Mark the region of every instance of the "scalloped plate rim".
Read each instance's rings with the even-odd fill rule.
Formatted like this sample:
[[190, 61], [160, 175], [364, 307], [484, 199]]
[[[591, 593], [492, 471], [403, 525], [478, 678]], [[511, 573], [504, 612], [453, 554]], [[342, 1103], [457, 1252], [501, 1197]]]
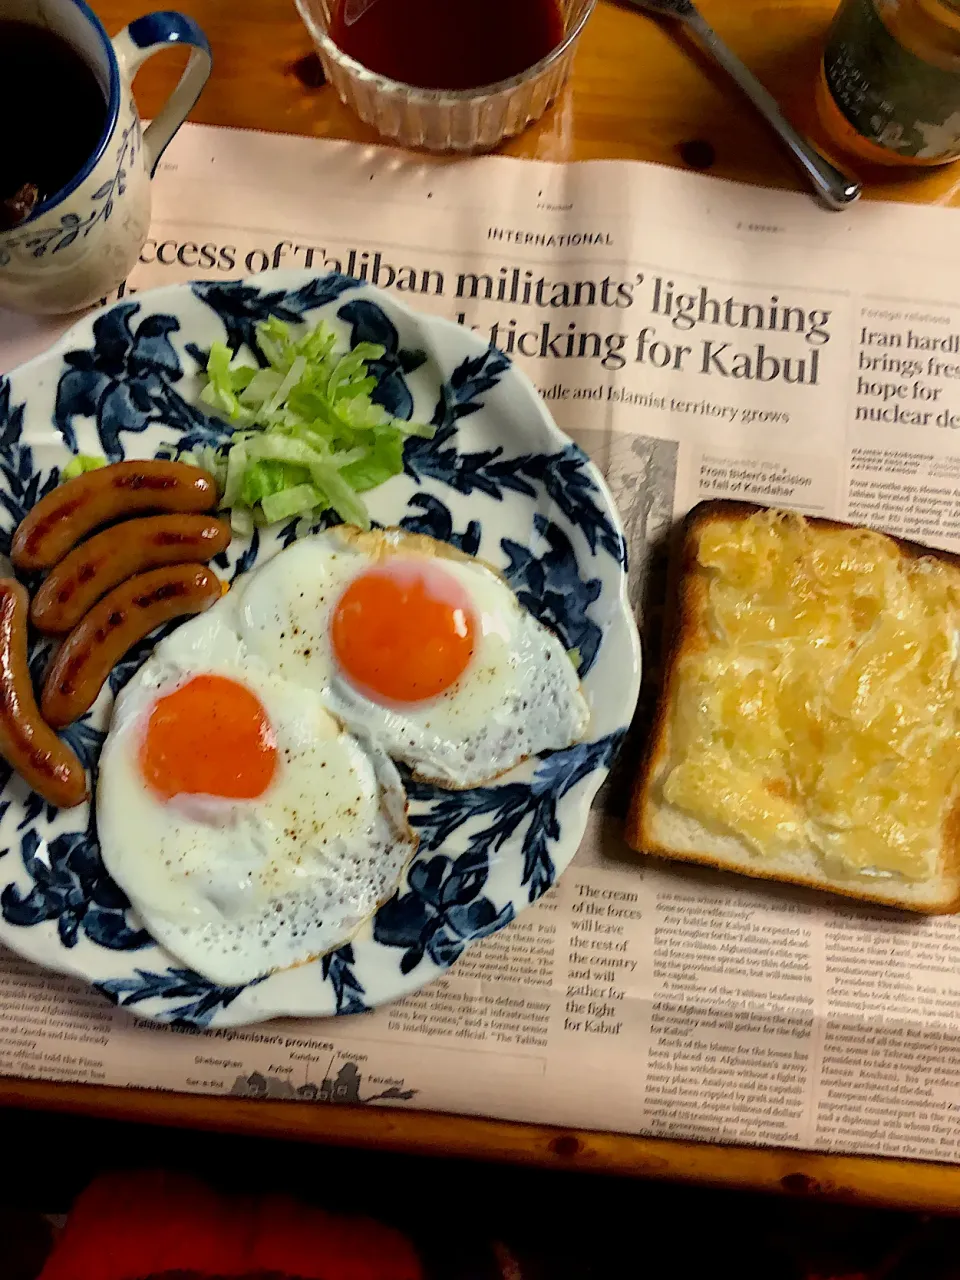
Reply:
[[[48, 348], [0, 375], [0, 381], [34, 375], [47, 363], [62, 357], [97, 319], [122, 306], [137, 303], [145, 314], [163, 310], [164, 299], [195, 298], [193, 283], [253, 286], [266, 291], [272, 287], [290, 290], [332, 273], [292, 269], [280, 269], [223, 281], [204, 279], [167, 284], [133, 293], [78, 317]], [[593, 799], [608, 774], [608, 768], [596, 767], [568, 794], [564, 820], [577, 828], [576, 840], [563, 834], [550, 848], [555, 855], [569, 847], [568, 855], [556, 858], [556, 883], [573, 860], [587, 827]], [[404, 299], [359, 279], [354, 284], [402, 313], [418, 328], [437, 328], [470, 344], [478, 355], [489, 347], [477, 333], [448, 319], [415, 309]], [[642, 670], [642, 644], [628, 596], [628, 575], [622, 564], [619, 572], [618, 603], [630, 649], [630, 671], [617, 673], [621, 684], [629, 673], [626, 706], [634, 708], [638, 699]], [[34, 948], [13, 946], [6, 931], [0, 945], [41, 968], [82, 982], [90, 989], [101, 979], [93, 979], [87, 966], [73, 961], [74, 951], [61, 944], [48, 948], [56, 958], [37, 960]], [[231, 1017], [232, 1005], [220, 1011], [227, 1016], [212, 1018], [210, 1029], [248, 1026], [283, 1018], [299, 1020], [332, 1017], [338, 1014], [308, 1013], [273, 1001], [268, 1009], [251, 1008], [239, 1018]], [[519, 379], [527, 406], [560, 450], [575, 442], [557, 424], [528, 374], [508, 355], [510, 371]], [[374, 1009], [424, 987], [450, 971], [451, 966], [440, 967], [425, 955], [420, 964], [429, 964], [431, 972], [412, 982], [415, 974], [404, 975], [397, 995], [375, 1000]], [[623, 526], [615, 500], [599, 467], [589, 458], [589, 476], [598, 489], [606, 515], [622, 538]], [[145, 951], [119, 951], [112, 954], [129, 959], [128, 969], [160, 967], [150, 964], [154, 956], [179, 963], [158, 944]], [[163, 1018], [138, 1004], [120, 1006], [137, 1021], [158, 1022]], [[514, 901], [515, 917], [536, 902]], [[331, 303], [322, 303], [307, 309], [308, 313], [320, 311]], [[476, 939], [467, 939], [464, 950], [476, 945]], [[192, 339], [181, 333], [183, 344]]]

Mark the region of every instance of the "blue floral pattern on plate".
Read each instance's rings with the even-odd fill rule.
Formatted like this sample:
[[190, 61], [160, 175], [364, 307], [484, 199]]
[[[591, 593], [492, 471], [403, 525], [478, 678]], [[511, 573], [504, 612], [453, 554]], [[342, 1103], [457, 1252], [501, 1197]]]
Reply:
[[[230, 1026], [282, 1015], [348, 1014], [364, 1011], [416, 989], [453, 964], [468, 946], [496, 932], [547, 891], [571, 859], [583, 834], [591, 800], [606, 775], [632, 713], [639, 681], [639, 642], [627, 602], [624, 539], [611, 498], [593, 464], [554, 426], [531, 384], [503, 354], [452, 323], [416, 315], [387, 294], [340, 275], [272, 271], [252, 280], [175, 286], [121, 302], [78, 323], [49, 354], [0, 379], [0, 552], [24, 513], [55, 484], [70, 453], [102, 453], [110, 458], [168, 456], [227, 437], [229, 428], [199, 407], [200, 371], [213, 340], [242, 344], [259, 360], [254, 326], [271, 315], [290, 322], [329, 320], [346, 346], [375, 341], [385, 349], [374, 369], [379, 401], [399, 418], [431, 421], [435, 438], [410, 437], [403, 473], [367, 496], [374, 523], [431, 535], [487, 560], [502, 572], [525, 607], [559, 635], [576, 659], [593, 712], [589, 741], [523, 764], [491, 786], [453, 793], [405, 779], [420, 848], [397, 892], [350, 942], [314, 963], [240, 987], [218, 987], [183, 966], [152, 940], [101, 862], [92, 809], [52, 810], [0, 764], [0, 941], [42, 965], [84, 978], [109, 1000], [139, 1015], [191, 1027]], [[65, 733], [94, 776], [114, 697], [153, 649], [155, 634], [120, 663], [91, 713]], [[215, 566], [230, 581], [302, 536], [336, 521], [329, 514], [312, 526], [295, 520], [236, 541]], [[46, 661], [46, 645], [36, 644], [30, 657], [37, 675]]]

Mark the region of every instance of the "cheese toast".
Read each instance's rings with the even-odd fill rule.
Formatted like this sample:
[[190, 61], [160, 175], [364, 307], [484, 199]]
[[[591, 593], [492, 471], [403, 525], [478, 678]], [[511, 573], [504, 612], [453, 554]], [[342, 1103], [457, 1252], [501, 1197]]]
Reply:
[[684, 525], [679, 596], [659, 706], [627, 820], [625, 838], [638, 851], [796, 883], [919, 912], [948, 913], [960, 906], [960, 557], [864, 528], [718, 499], [694, 507]]

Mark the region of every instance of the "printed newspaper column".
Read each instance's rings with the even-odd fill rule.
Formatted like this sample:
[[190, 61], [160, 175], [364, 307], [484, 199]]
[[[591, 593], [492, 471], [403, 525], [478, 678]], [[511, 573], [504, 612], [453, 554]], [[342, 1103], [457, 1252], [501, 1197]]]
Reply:
[[652, 898], [646, 884], [646, 861], [623, 845], [619, 821], [595, 806], [579, 854], [555, 890], [559, 908], [555, 999], [551, 1031], [550, 1083], [565, 1122], [599, 1128], [619, 1127], [636, 1133], [642, 1130], [644, 1047], [649, 1018], [650, 928]]
[[641, 890], [645, 872], [642, 865], [618, 875], [591, 873], [587, 858], [583, 858], [564, 884], [563, 896], [566, 901], [566, 981], [564, 992], [562, 1030], [567, 1035], [624, 1040], [626, 998], [638, 993], [638, 979], [643, 976], [642, 959], [647, 912]]
[[939, 1160], [956, 1160], [960, 1154], [960, 1029], [960, 920], [953, 917], [914, 918], [875, 911], [836, 908], [824, 921], [825, 1019], [819, 1074], [815, 1140], [818, 1147], [837, 1150], [867, 1150]]
[[881, 305], [872, 301], [861, 306], [854, 339], [856, 366], [851, 372], [852, 409], [847, 519], [935, 546], [956, 550], [960, 544], [960, 460], [957, 432], [960, 427], [960, 308], [946, 304]]
[[771, 1144], [803, 1144], [807, 1139], [812, 1080], [811, 1051], [815, 998], [812, 944], [814, 909], [787, 892], [778, 892], [776, 899], [739, 881], [735, 897], [729, 890], [729, 882], [709, 873], [666, 871], [647, 871], [647, 884], [654, 892], [651, 1006], [645, 1094], [645, 1127], [655, 1134]]
[[0, 970], [0, 1074], [101, 1083], [107, 1081], [106, 1051], [117, 1015], [98, 993], [57, 975], [45, 972], [5, 952]]

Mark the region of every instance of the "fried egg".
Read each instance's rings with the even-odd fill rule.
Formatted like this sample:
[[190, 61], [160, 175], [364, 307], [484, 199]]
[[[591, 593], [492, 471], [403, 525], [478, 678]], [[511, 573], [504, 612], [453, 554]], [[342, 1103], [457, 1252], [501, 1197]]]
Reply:
[[406, 798], [395, 765], [378, 747], [349, 732], [326, 708], [318, 692], [294, 683], [248, 650], [237, 628], [237, 606], [230, 595], [165, 639], [118, 698], [100, 762], [96, 817], [105, 868], [128, 895], [150, 933], [184, 964], [214, 983], [230, 986], [250, 982], [271, 971], [305, 963], [344, 944], [394, 890], [418, 843], [406, 820]]
[[249, 651], [296, 686], [317, 692], [329, 711], [392, 757], [409, 765], [417, 778], [455, 790], [488, 783], [533, 754], [569, 746], [585, 736], [590, 713], [574, 665], [559, 639], [523, 608], [503, 578], [489, 566], [439, 541], [398, 530], [362, 532], [346, 525], [297, 542], [250, 576], [239, 588], [239, 630]]

